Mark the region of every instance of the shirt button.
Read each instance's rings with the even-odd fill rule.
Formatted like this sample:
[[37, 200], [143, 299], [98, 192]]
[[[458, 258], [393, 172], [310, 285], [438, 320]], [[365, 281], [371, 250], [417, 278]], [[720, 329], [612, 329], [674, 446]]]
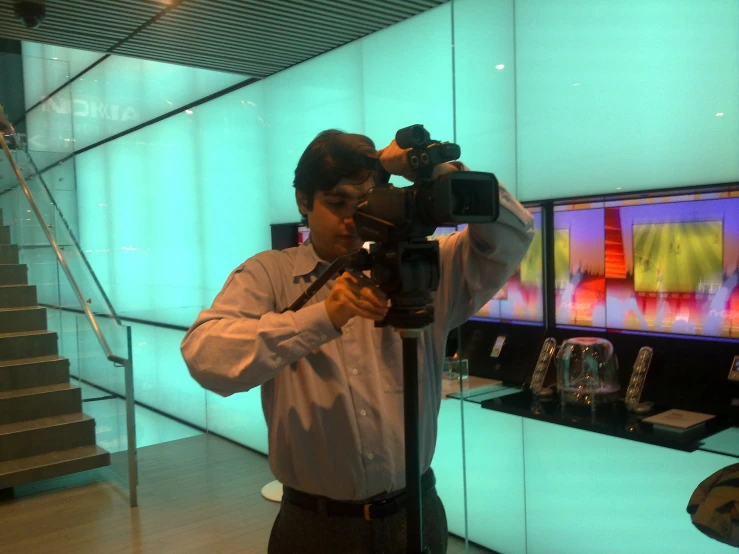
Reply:
[[371, 453], [368, 453], [367, 457], [369, 460], [373, 460], [374, 458], [374, 454], [370, 452]]
[[283, 359], [279, 356], [276, 357], [276, 362], [280, 363], [282, 360]]
[[365, 416], [367, 415], [367, 411], [363, 409], [360, 411], [360, 415], [364, 417]]
[[351, 373], [354, 375], [358, 375], [359, 371], [355, 368], [351, 370]]
[[320, 337], [320, 339], [325, 341], [326, 339], [327, 341], [327, 336], [325, 334], [321, 334]]

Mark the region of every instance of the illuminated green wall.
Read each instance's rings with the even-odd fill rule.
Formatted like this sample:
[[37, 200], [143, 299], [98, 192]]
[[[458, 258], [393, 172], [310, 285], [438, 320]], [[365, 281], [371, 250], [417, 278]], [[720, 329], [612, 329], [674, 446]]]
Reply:
[[492, 172], [515, 196], [519, 196], [517, 169], [516, 102], [516, 65], [515, 38], [516, 30], [513, 1], [455, 0], [453, 25], [454, 35], [454, 63], [455, 119], [456, 139], [462, 149], [462, 159], [473, 169]]
[[517, 137], [518, 141], [519, 196], [526, 200], [543, 198], [738, 181], [739, 175], [739, 3], [734, 0], [688, 1], [656, 0], [559, 0], [516, 0]]
[[102, 54], [40, 44], [23, 42], [24, 82], [27, 108], [44, 101], [26, 115], [29, 148], [36, 153], [37, 163], [44, 167], [72, 153], [97, 142], [239, 82], [246, 80], [244, 76], [118, 56], [110, 56], [62, 89], [49, 97], [52, 92], [101, 58]]
[[693, 526], [686, 510], [689, 499], [699, 483], [718, 470], [736, 462], [736, 458], [700, 451], [688, 453], [528, 419], [523, 419], [523, 440], [528, 554], [576, 553], [599, 554], [627, 553], [636, 554], [668, 553], [673, 554], [733, 554], [737, 549], [707, 537]]

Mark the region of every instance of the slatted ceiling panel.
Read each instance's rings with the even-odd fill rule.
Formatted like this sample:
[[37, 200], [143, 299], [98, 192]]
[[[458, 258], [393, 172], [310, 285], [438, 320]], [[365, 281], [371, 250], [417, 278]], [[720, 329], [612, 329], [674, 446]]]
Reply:
[[396, 14], [392, 2], [380, 7], [369, 5], [366, 10], [363, 2], [346, 2], [305, 0], [245, 2], [241, 0], [185, 2], [150, 27], [139, 32], [116, 52], [131, 55], [145, 55], [146, 49], [157, 50], [168, 46], [171, 62], [173, 53], [179, 63], [201, 67], [213, 67], [213, 63], [220, 62], [220, 68], [260, 77], [266, 76], [402, 20], [409, 12], [407, 6]]
[[47, 14], [46, 19], [38, 29], [27, 29], [14, 17], [13, 8], [15, 0], [0, 0], [0, 36], [7, 38], [31, 41], [105, 52], [132, 33], [140, 26], [162, 11], [162, 5], [143, 1], [89, 0], [45, 0]]
[[[211, 57], [189, 56], [186, 64], [181, 55], [171, 54], [173, 55], [159, 55], [156, 61], [178, 65], [185, 65], [189, 67], [198, 67], [213, 70], [244, 75], [244, 78], [255, 76], [262, 76], [261, 72], [265, 67], [261, 64], [248, 65], [242, 61], [232, 63], [222, 60], [217, 60]], [[124, 52], [119, 54], [137, 58], [151, 59], [150, 50], [145, 47], [139, 50], [133, 49], [128, 49]]]
[[164, 46], [185, 48], [185, 51], [195, 51], [222, 53], [233, 56], [234, 48], [247, 50], [254, 56], [277, 60], [281, 63], [290, 63], [333, 47], [329, 42], [313, 46], [307, 41], [294, 39], [292, 45], [277, 44], [273, 42], [281, 31], [250, 29], [244, 32], [236, 32], [227, 29], [207, 31], [203, 27], [202, 21], [190, 20], [174, 14], [165, 30], [155, 25], [143, 30], [125, 44], [124, 47], [140, 44], [154, 45], [156, 47]]
[[[157, 40], [171, 40], [175, 44], [188, 44], [187, 37], [193, 37], [196, 43], [191, 45], [215, 51], [225, 51], [233, 54], [235, 48], [246, 52], [253, 57], [257, 56], [281, 60], [281, 63], [293, 63], [297, 60], [302, 60], [335, 47], [335, 43], [316, 32], [315, 37], [304, 37], [289, 29], [269, 26], [247, 25], [238, 30], [216, 27], [218, 20], [210, 21], [206, 18], [190, 18], [181, 14], [172, 14], [165, 29], [156, 28], [148, 29], [140, 33], [128, 43], [133, 44], [140, 41], [148, 43]], [[205, 22], [214, 24], [211, 28], [204, 29]]]
[[96, 35], [92, 35], [78, 30], [73, 32], [55, 29], [53, 33], [47, 33], [40, 35], [36, 31], [23, 28], [8, 30], [7, 21], [13, 21], [11, 10], [9, 17], [4, 11], [0, 5], [0, 37], [21, 40], [51, 44], [87, 50], [103, 52], [107, 50], [111, 41], [100, 37]]
[[[305, 20], [301, 20], [295, 15], [292, 19], [280, 20], [266, 16], [259, 12], [241, 13], [237, 26], [224, 18], [224, 14], [215, 13], [199, 4], [192, 4], [187, 10], [181, 9], [172, 12], [159, 27], [165, 27], [172, 21], [186, 21], [190, 24], [202, 26], [205, 30], [221, 35], [235, 36], [238, 30], [247, 30], [257, 36], [264, 35], [271, 37], [275, 34], [293, 37], [296, 41], [316, 45], [322, 45], [329, 47], [335, 44], [335, 39], [326, 35], [326, 30], [307, 25]], [[351, 40], [354, 35], [342, 29], [336, 29], [335, 33], [341, 38]]]
[[13, 0], [0, 0], [0, 37], [61, 45], [260, 77], [267, 76], [442, 4], [449, 0], [46, 0], [47, 18], [38, 30], [27, 30], [13, 16]]
[[[191, 51], [186, 54], [188, 66], [200, 67], [238, 73], [250, 76], [262, 77], [280, 70], [283, 67], [291, 65], [276, 62], [271, 63], [263, 59], [253, 62], [239, 58], [234, 58], [221, 54], [214, 58], [214, 51]], [[127, 46], [115, 52], [120, 55], [143, 58], [148, 58], [151, 50], [150, 46]], [[161, 53], [157, 56], [158, 61], [175, 64], [184, 64], [185, 55], [174, 48], [168, 53]]]

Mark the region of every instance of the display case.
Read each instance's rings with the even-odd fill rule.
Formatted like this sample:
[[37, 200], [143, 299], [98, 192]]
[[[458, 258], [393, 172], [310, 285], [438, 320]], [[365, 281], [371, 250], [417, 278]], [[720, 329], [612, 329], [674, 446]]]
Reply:
[[[476, 318], [463, 325], [461, 350], [469, 359], [470, 374], [481, 378], [500, 379], [507, 390], [483, 390], [449, 395], [464, 405], [465, 469], [468, 499], [480, 499], [476, 505], [467, 504], [469, 539], [498, 552], [630, 552], [730, 553], [736, 550], [701, 533], [692, 523], [686, 508], [694, 489], [713, 472], [737, 462], [739, 447], [737, 392], [728, 379], [739, 350], [737, 327], [739, 291], [739, 185], [638, 194], [542, 203], [543, 321], [538, 327], [519, 322]], [[614, 358], [608, 369], [609, 386], [618, 393], [596, 404], [563, 402], [557, 386], [557, 355], [542, 361], [543, 346], [546, 338], [556, 343], [555, 354], [566, 343], [609, 344]], [[710, 416], [706, 421], [678, 428], [651, 419], [672, 410], [687, 418], [696, 413]], [[625, 396], [640, 375], [642, 379], [637, 401], [626, 404]], [[540, 369], [544, 394], [529, 387], [535, 369]], [[511, 485], [521, 478], [522, 488]]]

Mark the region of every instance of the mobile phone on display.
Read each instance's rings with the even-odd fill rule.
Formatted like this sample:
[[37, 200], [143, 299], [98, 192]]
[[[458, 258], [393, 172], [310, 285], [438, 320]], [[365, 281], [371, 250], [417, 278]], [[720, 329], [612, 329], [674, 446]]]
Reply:
[[639, 411], [646, 410], [647, 406], [640, 407], [640, 401], [646, 379], [647, 374], [653, 355], [653, 348], [646, 346], [640, 349], [634, 364], [632, 373], [627, 390], [625, 402], [627, 408], [632, 411]]
[[506, 336], [501, 335], [497, 337], [492, 350], [490, 356], [497, 359], [500, 355], [506, 340]]
[[546, 395], [554, 392], [550, 389], [544, 389], [543, 386], [546, 375], [556, 350], [556, 340], [549, 336], [544, 342], [541, 349], [540, 354], [531, 379], [530, 388], [535, 395]]

